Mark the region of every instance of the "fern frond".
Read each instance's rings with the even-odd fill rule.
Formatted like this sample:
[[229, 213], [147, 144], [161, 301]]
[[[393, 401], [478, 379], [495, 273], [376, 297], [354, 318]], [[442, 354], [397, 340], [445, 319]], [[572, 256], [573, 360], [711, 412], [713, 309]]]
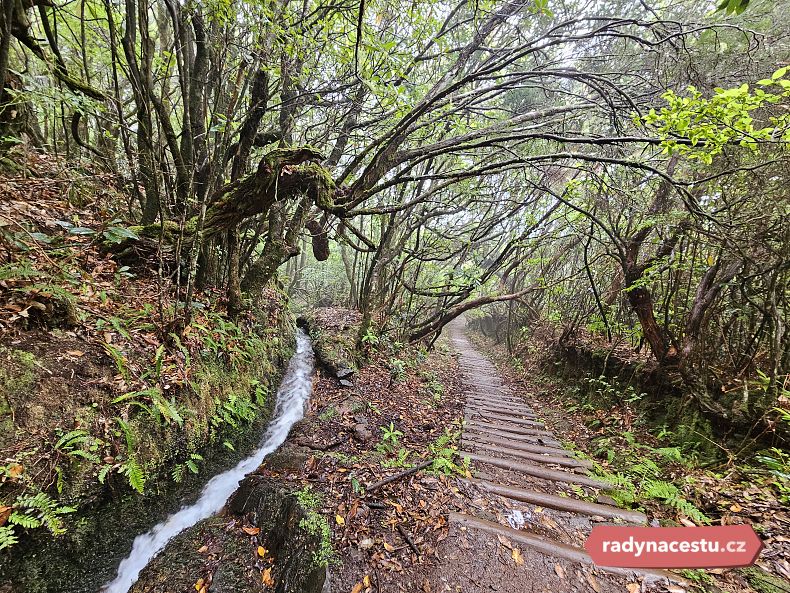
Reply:
[[15, 534], [13, 528], [7, 525], [5, 526], [0, 526], [0, 550], [8, 548], [18, 543], [18, 539]]

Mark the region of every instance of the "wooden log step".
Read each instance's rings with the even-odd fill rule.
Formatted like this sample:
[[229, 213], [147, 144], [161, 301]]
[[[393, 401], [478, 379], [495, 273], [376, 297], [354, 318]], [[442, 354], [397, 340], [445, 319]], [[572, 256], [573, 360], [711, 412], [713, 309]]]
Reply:
[[514, 415], [507, 415], [480, 410], [471, 409], [468, 413], [469, 415], [481, 418], [490, 421], [497, 420], [523, 426], [530, 426], [540, 428], [545, 428], [545, 424], [539, 421], [530, 419], [524, 419]]
[[468, 425], [475, 426], [517, 434], [533, 436], [544, 436], [553, 437], [553, 434], [549, 431], [542, 429], [518, 426], [505, 422], [484, 422], [479, 420], [475, 420], [467, 423]]
[[528, 407], [521, 405], [515, 405], [509, 406], [505, 404], [495, 403], [471, 402], [467, 402], [467, 408], [477, 410], [501, 414], [509, 416], [523, 416], [527, 418], [536, 418], [535, 414]]
[[467, 405], [486, 405], [508, 409], [520, 409], [531, 413], [535, 413], [524, 401], [505, 399], [494, 396], [477, 396], [471, 395], [467, 397]]
[[[476, 529], [494, 535], [501, 535], [513, 542], [529, 547], [547, 555], [589, 565], [594, 565], [593, 561], [584, 549], [552, 540], [521, 530], [517, 530], [486, 520], [455, 512], [450, 512], [450, 519], [451, 523], [470, 529]], [[615, 567], [605, 567], [596, 565], [596, 569], [613, 574], [621, 575], [631, 578], [634, 574], [655, 579], [662, 579], [674, 582], [686, 587], [689, 587], [688, 581], [668, 571], [656, 569], [634, 569]]]
[[523, 442], [534, 443], [547, 446], [556, 447], [562, 447], [561, 443], [555, 439], [549, 437], [538, 435], [521, 435], [473, 425], [467, 423], [463, 432], [471, 431], [501, 438], [505, 438], [517, 442]]
[[502, 446], [523, 451], [559, 456], [573, 457], [573, 452], [557, 447], [550, 447], [528, 442], [524, 442], [482, 434], [472, 434], [466, 433], [461, 440], [476, 445], [491, 445]]
[[558, 465], [565, 467], [580, 468], [588, 468], [592, 467], [592, 463], [587, 460], [581, 460], [565, 456], [546, 455], [546, 454], [522, 451], [515, 448], [492, 445], [473, 443], [475, 447], [513, 457], [535, 461], [542, 463]]
[[469, 479], [468, 482], [475, 484], [488, 491], [502, 497], [558, 510], [593, 516], [599, 516], [610, 519], [621, 519], [627, 522], [642, 525], [647, 524], [647, 517], [644, 513], [628, 509], [623, 509], [609, 505], [601, 504], [514, 487], [497, 484], [483, 480]]
[[531, 464], [509, 460], [468, 452], [458, 452], [461, 458], [469, 457], [470, 461], [475, 461], [515, 472], [519, 472], [539, 478], [553, 481], [580, 485], [603, 490], [612, 490], [614, 486], [604, 481], [577, 474], [572, 472], [549, 469]]

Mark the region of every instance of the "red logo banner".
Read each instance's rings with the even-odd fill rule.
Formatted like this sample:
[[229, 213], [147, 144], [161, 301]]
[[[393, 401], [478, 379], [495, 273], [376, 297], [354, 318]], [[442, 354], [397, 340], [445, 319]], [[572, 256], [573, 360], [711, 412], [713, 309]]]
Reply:
[[764, 545], [750, 525], [690, 527], [635, 527], [596, 525], [585, 543], [585, 548], [595, 563], [600, 566], [638, 568], [718, 568], [748, 566], [754, 563]]

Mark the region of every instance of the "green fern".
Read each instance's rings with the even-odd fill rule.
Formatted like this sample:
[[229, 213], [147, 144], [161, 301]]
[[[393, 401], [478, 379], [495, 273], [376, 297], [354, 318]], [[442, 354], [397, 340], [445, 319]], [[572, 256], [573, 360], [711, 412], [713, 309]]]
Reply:
[[122, 471], [127, 476], [130, 486], [138, 492], [138, 493], [143, 494], [146, 480], [145, 474], [143, 469], [138, 462], [135, 457], [131, 456], [126, 460], [122, 466]]
[[673, 484], [659, 480], [650, 480], [645, 483], [641, 492], [644, 497], [659, 500], [665, 504], [672, 507], [694, 521], [700, 523], [710, 523], [710, 519], [695, 506], [684, 498], [680, 490]]
[[14, 511], [8, 518], [8, 524], [18, 525], [23, 528], [28, 529], [34, 529], [40, 527], [43, 523], [35, 517], [16, 511]]
[[4, 549], [9, 548], [18, 543], [18, 539], [14, 532], [13, 527], [7, 525], [5, 526], [0, 526], [0, 550]]
[[15, 500], [14, 505], [15, 510], [9, 518], [9, 522], [25, 527], [22, 523], [33, 524], [28, 518], [33, 518], [38, 522], [38, 526], [44, 526], [54, 535], [60, 535], [66, 531], [62, 525], [61, 515], [76, 512], [74, 508], [60, 505], [47, 494], [42, 491], [34, 495], [22, 495]]

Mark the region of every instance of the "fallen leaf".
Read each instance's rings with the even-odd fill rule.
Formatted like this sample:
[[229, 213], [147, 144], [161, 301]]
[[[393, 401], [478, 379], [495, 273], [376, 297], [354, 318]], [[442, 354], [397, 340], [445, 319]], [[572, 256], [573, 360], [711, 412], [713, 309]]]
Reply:
[[593, 574], [588, 572], [586, 575], [587, 580], [589, 584], [596, 593], [601, 593], [601, 589], [600, 585], [597, 580]]
[[374, 540], [370, 538], [368, 538], [361, 540], [358, 544], [358, 548], [362, 550], [366, 550], [372, 548], [374, 544]]
[[271, 574], [272, 568], [270, 567], [263, 571], [261, 576], [263, 584], [268, 587], [274, 587], [275, 581]]
[[628, 583], [626, 586], [628, 593], [637, 593], [640, 591], [641, 587], [639, 583]]
[[337, 514], [335, 518], [336, 522], [339, 526], [344, 526], [345, 524], [345, 520], [341, 515]]
[[743, 510], [742, 509], [742, 508], [737, 502], [729, 507], [729, 510], [732, 512], [737, 513]]
[[365, 576], [363, 579], [363, 583], [364, 587], [371, 587], [371, 579], [369, 575], [365, 575]]
[[689, 520], [685, 518], [681, 517], [679, 520], [684, 526], [689, 527], [696, 527], [696, 524]]
[[0, 505], [0, 526], [2, 526], [6, 523], [8, 518], [12, 512], [12, 507]]
[[194, 587], [196, 591], [200, 591], [203, 588], [205, 581], [203, 578], [200, 578], [195, 582]]
[[351, 591], [351, 593], [359, 593], [361, 592], [363, 588], [363, 583], [359, 582], [354, 585], [354, 586]]
[[23, 465], [16, 463], [14, 463], [7, 467], [9, 468], [7, 470], [9, 476], [13, 479], [17, 478], [24, 473], [25, 470]]
[[207, 545], [203, 545], [196, 551], [201, 554], [202, 554], [208, 551], [208, 547]]
[[522, 565], [524, 562], [524, 560], [519, 549], [517, 548], [513, 548], [512, 551], [512, 557], [516, 564], [517, 565]]
[[73, 357], [80, 357], [86, 354], [82, 351], [78, 350], [69, 350], [65, 352], [67, 353], [66, 354]]
[[563, 567], [559, 564], [555, 564], [554, 570], [558, 577], [562, 579], [565, 579], [565, 571]]
[[260, 528], [256, 527], [252, 527], [246, 526], [241, 528], [243, 529], [242, 530], [249, 535], [254, 536], [254, 535], [258, 535], [260, 532]]
[[265, 558], [267, 551], [263, 546], [258, 546], [257, 549], [257, 553], [261, 558]]
[[395, 549], [392, 545], [387, 542], [384, 542], [383, 545], [386, 551], [387, 550], [389, 552], [393, 552]]
[[504, 536], [500, 534], [496, 534], [499, 541], [502, 545], [508, 549], [513, 549], [513, 546], [509, 539]]

